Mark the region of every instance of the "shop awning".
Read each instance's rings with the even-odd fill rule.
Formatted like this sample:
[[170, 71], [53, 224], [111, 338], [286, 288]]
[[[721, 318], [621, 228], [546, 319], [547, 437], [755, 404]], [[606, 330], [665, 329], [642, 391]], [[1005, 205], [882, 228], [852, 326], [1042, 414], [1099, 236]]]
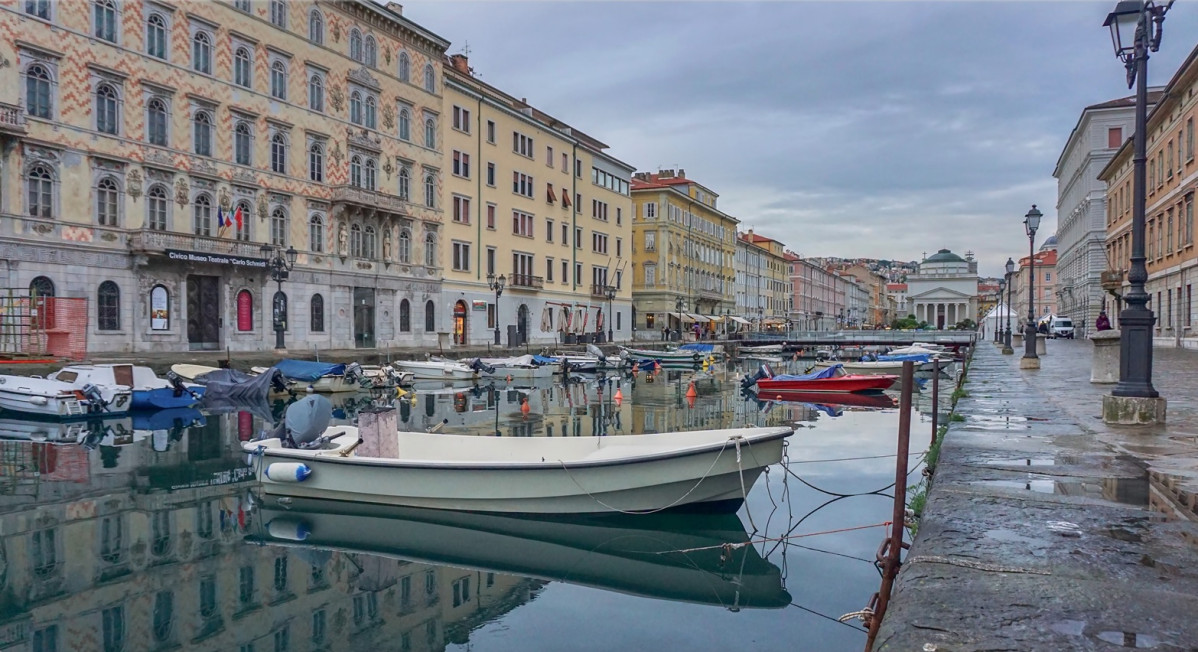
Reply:
[[710, 316], [707, 316], [707, 319], [712, 322], [719, 323], [724, 321], [724, 317], [719, 315], [714, 315]]
[[749, 321], [741, 317], [737, 316], [729, 316], [729, 319], [735, 322], [745, 325], [750, 325]]
[[690, 321], [701, 323], [705, 323], [711, 320], [702, 315], [688, 313], [684, 313]]

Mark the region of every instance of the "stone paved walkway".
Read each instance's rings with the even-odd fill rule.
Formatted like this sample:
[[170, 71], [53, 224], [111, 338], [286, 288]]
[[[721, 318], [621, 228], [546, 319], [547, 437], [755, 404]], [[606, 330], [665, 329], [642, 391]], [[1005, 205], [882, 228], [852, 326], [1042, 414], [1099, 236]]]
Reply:
[[902, 569], [874, 649], [887, 651], [1030, 650], [1198, 649], [1198, 422], [1198, 352], [1157, 349], [1154, 382], [1168, 402], [1168, 423], [1163, 427], [1113, 428], [1101, 422], [1101, 398], [1112, 386], [1089, 384], [1091, 349], [1089, 341], [1050, 340], [1041, 370], [1019, 371], [1019, 354], [1005, 357], [989, 342], [979, 342], [957, 411], [966, 421], [951, 422], [916, 540]]

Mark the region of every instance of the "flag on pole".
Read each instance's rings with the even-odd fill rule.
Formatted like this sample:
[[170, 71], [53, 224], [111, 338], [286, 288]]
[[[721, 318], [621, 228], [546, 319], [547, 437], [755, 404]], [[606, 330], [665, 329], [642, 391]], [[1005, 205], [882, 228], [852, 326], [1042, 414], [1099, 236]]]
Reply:
[[226, 219], [223, 215], [223, 209], [218, 206], [218, 237], [225, 237], [225, 230], [229, 224], [230, 220]]
[[237, 232], [241, 232], [243, 225], [243, 212], [241, 206], [242, 205], [238, 205], [235, 211], [234, 217], [236, 225]]

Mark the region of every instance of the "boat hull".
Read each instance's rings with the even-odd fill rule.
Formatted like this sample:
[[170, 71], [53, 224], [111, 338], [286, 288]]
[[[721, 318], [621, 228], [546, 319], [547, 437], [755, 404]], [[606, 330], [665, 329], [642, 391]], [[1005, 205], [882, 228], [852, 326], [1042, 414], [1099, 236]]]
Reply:
[[494, 378], [531, 379], [551, 378], [559, 371], [552, 366], [546, 365], [544, 366], [522, 367], [507, 367], [497, 366], [494, 373], [485, 374], [484, 377]]
[[473, 370], [465, 367], [449, 367], [438, 364], [399, 361], [391, 363], [394, 367], [402, 372], [411, 373], [413, 380], [473, 380], [477, 375]]
[[887, 389], [897, 380], [897, 376], [869, 375], [864, 376], [857, 375], [832, 378], [811, 380], [784, 380], [762, 379], [757, 381], [758, 394], [769, 398], [773, 393], [795, 393], [799, 392], [818, 393], [840, 393], [879, 392]]
[[[708, 508], [712, 511], [735, 511], [764, 468], [781, 460], [785, 438], [793, 432], [790, 428], [757, 429], [757, 436], [742, 440], [739, 463], [735, 441], [727, 439], [678, 453], [627, 460], [621, 458], [620, 437], [591, 438], [601, 461], [585, 463], [555, 461], [547, 451], [541, 462], [515, 463], [460, 462], [430, 462], [349, 457], [270, 447], [261, 450], [258, 476], [267, 494], [339, 500], [460, 511], [520, 514], [577, 514], [621, 512], [644, 512], [681, 507]], [[266, 471], [271, 464], [302, 461], [313, 470], [303, 482], [281, 482], [270, 479]], [[511, 451], [544, 444], [526, 439], [502, 438]], [[424, 433], [400, 433], [400, 452], [418, 447], [405, 445], [404, 436]], [[675, 437], [681, 443], [689, 433], [669, 433], [659, 437]], [[254, 452], [258, 442], [246, 442], [246, 450]], [[357, 439], [357, 429], [347, 428], [347, 436]], [[492, 444], [498, 440], [490, 438], [471, 438]]]
[[856, 362], [850, 361], [827, 360], [829, 361], [817, 361], [814, 365], [816, 369], [822, 369], [838, 365], [842, 365], [845, 371], [854, 374], [891, 375], [901, 373], [903, 361]]
[[189, 407], [198, 403], [205, 390], [205, 386], [188, 387], [191, 393], [182, 392], [177, 395], [174, 388], [136, 389], [132, 391], [132, 400], [131, 409], [136, 410], [157, 410]]

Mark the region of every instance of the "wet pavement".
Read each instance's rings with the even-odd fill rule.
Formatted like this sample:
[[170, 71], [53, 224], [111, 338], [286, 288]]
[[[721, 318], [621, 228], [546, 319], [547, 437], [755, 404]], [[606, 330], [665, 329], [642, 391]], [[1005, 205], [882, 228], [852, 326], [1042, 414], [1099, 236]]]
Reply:
[[915, 541], [906, 558], [874, 648], [880, 651], [1198, 649], [1198, 545], [1198, 379], [1193, 375], [1198, 353], [1172, 349], [1155, 350], [1154, 386], [1168, 401], [1167, 425], [1146, 427], [1107, 426], [1101, 419], [1101, 397], [1114, 386], [1089, 383], [1092, 344], [1085, 340], [1052, 340], [1040, 370], [1019, 370], [1019, 354], [1005, 357], [989, 342], [979, 342], [955, 413], [965, 418], [951, 422]]

